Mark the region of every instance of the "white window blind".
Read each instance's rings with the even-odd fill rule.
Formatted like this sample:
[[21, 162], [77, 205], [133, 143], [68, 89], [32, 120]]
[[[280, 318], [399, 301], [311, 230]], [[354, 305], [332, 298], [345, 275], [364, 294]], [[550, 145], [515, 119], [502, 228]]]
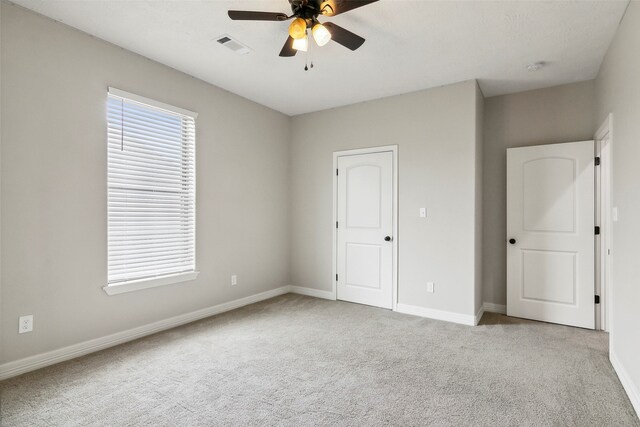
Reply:
[[110, 88], [108, 96], [108, 276], [109, 286], [132, 281], [156, 278], [195, 271], [195, 114], [184, 110]]

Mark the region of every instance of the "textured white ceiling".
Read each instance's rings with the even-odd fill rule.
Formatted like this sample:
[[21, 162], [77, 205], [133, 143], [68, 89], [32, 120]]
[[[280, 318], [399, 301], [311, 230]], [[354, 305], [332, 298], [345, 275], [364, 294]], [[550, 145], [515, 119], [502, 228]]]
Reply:
[[[287, 0], [175, 0], [171, 1], [33, 0], [12, 0], [16, 3], [115, 44], [182, 71], [288, 115], [295, 115], [477, 78], [486, 97], [505, 94], [594, 78], [629, 0], [579, 1], [464, 1], [386, 0], [328, 19], [368, 39], [359, 50], [352, 52], [333, 42], [324, 47], [312, 49], [310, 56], [316, 66], [310, 71], [304, 72], [305, 56], [299, 53], [295, 58], [280, 58], [278, 54], [287, 36], [288, 22], [232, 22], [225, 13], [229, 9], [259, 10], [289, 13], [290, 9]], [[229, 34], [252, 49], [251, 54], [240, 56], [214, 41], [222, 34]], [[542, 60], [548, 65], [536, 72], [527, 71], [526, 64]]]

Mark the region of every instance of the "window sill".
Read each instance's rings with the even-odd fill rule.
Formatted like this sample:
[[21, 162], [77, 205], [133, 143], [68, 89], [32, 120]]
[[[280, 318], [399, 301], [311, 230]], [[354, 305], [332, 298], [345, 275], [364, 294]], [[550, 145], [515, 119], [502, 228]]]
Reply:
[[195, 280], [199, 273], [197, 270], [193, 272], [182, 273], [154, 278], [153, 278], [124, 282], [103, 287], [103, 289], [109, 296], [146, 289], [184, 282]]

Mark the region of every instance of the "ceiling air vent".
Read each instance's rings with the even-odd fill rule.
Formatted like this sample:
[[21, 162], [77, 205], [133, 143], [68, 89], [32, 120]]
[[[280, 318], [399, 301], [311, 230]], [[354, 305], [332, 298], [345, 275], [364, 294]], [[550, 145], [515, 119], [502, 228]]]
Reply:
[[228, 35], [224, 35], [218, 38], [217, 37], [217, 42], [236, 53], [240, 55], [244, 55], [250, 53], [251, 49], [237, 40]]

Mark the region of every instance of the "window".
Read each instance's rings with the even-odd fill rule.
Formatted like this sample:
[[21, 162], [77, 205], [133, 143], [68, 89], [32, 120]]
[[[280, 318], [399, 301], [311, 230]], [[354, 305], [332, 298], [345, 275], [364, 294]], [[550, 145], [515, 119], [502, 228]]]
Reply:
[[121, 91], [109, 87], [107, 117], [108, 131], [108, 286], [104, 288], [108, 295], [194, 279], [196, 275], [195, 266], [195, 119], [197, 114]]

